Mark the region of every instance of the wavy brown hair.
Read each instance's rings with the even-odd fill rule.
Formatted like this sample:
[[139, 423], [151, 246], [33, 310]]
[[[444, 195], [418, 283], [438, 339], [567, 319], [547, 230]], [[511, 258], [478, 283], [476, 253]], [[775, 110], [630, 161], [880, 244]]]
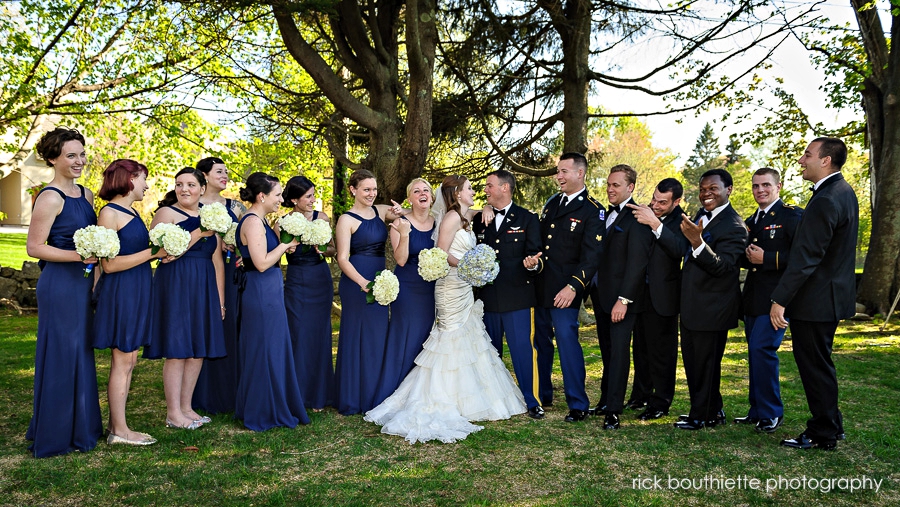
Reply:
[[461, 219], [461, 224], [464, 229], [468, 228], [469, 222], [462, 213], [458, 195], [468, 180], [465, 176], [459, 175], [447, 175], [443, 181], [440, 190], [446, 206], [446, 212], [455, 211], [458, 213]]

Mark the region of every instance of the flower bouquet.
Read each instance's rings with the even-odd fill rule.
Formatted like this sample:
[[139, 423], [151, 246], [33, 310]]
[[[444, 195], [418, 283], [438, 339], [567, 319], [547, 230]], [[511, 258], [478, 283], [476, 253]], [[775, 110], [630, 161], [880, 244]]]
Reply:
[[418, 274], [426, 281], [435, 281], [446, 276], [449, 272], [448, 255], [445, 251], [440, 248], [436, 247], [420, 251], [418, 255]]
[[387, 270], [383, 270], [376, 273], [375, 279], [367, 284], [369, 290], [366, 294], [366, 299], [369, 304], [376, 302], [384, 306], [388, 305], [396, 299], [399, 293], [399, 281], [392, 271]]
[[494, 281], [499, 273], [499, 264], [496, 260], [496, 255], [494, 251], [490, 246], [483, 244], [479, 244], [474, 248], [465, 253], [462, 259], [459, 263], [457, 273], [460, 279], [475, 287], [481, 287]]
[[[228, 230], [223, 236], [223, 242], [227, 245], [237, 248], [236, 241], [236, 231], [238, 223], [232, 222]], [[226, 254], [226, 258], [225, 262], [230, 264], [231, 255], [232, 251], [230, 249]]]
[[301, 233], [300, 238], [300, 242], [308, 247], [315, 246], [320, 253], [325, 252], [332, 237], [332, 230], [329, 223], [323, 220], [312, 220], [307, 224], [305, 228]]
[[168, 254], [176, 257], [182, 255], [187, 250], [190, 243], [190, 233], [180, 227], [176, 224], [168, 223], [158, 223], [149, 233], [151, 244], [151, 254], [156, 255], [160, 248], [164, 248]]
[[309, 226], [309, 221], [300, 213], [290, 213], [279, 218], [278, 222], [280, 230], [280, 241], [285, 244], [289, 243], [295, 238], [299, 240]]
[[[108, 228], [96, 225], [89, 225], [74, 232], [73, 238], [77, 252], [83, 260], [92, 257], [111, 259], [117, 256], [120, 250], [120, 245], [119, 238], [116, 232]], [[84, 278], [88, 277], [92, 270], [95, 264], [91, 263], [86, 266], [84, 270]]]
[[[225, 235], [233, 222], [226, 208], [223, 204], [217, 202], [201, 206], [199, 210], [199, 215], [201, 223], [200, 228], [203, 233], [211, 230], [221, 235]], [[205, 236], [201, 241], [206, 241]]]

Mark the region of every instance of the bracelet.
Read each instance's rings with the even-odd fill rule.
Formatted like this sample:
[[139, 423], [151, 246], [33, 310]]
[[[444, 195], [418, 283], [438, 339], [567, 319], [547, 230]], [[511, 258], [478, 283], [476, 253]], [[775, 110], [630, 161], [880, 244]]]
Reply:
[[220, 308], [222, 310], [226, 310], [226, 307], [223, 305], [221, 305]]

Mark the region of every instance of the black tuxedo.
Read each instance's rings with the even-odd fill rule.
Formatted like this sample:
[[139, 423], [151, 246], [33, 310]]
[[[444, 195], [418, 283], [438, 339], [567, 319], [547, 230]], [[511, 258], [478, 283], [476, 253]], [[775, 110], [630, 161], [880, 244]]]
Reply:
[[[604, 222], [605, 233], [602, 239], [596, 279], [597, 283], [592, 289], [591, 295], [597, 320], [597, 330], [603, 366], [599, 406], [605, 406], [608, 413], [620, 414], [624, 406], [630, 362], [629, 354], [632, 334], [635, 322], [645, 305], [647, 268], [654, 234], [649, 228], [639, 223], [629, 208], [625, 208], [611, 221], [611, 214], [606, 215]], [[624, 319], [616, 324], [611, 319], [612, 310], [619, 297], [632, 301], [627, 305]]]
[[482, 222], [481, 213], [476, 214], [472, 222], [474, 231], [478, 239], [478, 243], [484, 243], [494, 248], [500, 267], [499, 273], [494, 282], [477, 290], [477, 297], [483, 301], [485, 310], [489, 312], [504, 312], [536, 307], [535, 277], [538, 271], [529, 271], [523, 266], [523, 261], [526, 256], [534, 255], [542, 250], [540, 224], [536, 214], [513, 203], [504, 217], [498, 231], [493, 222], [485, 226]]
[[[540, 393], [543, 405], [552, 402], [551, 376], [554, 353], [552, 338], [556, 337], [567, 402], [569, 409], [587, 411], [589, 403], [584, 386], [586, 376], [583, 351], [578, 340], [578, 313], [590, 280], [596, 272], [602, 234], [602, 224], [600, 220], [601, 205], [584, 190], [565, 206], [561, 206], [562, 194], [556, 194], [545, 203], [540, 216], [540, 227], [543, 244], [542, 255], [543, 264], [537, 282], [538, 310], [535, 317], [535, 342], [538, 352], [538, 362]], [[554, 297], [568, 285], [574, 289], [575, 296], [569, 308], [554, 308]]]
[[785, 315], [789, 317], [795, 357], [812, 417], [807, 423], [806, 434], [816, 442], [834, 442], [836, 434], [842, 431], [841, 413], [838, 409], [838, 389], [835, 369], [831, 357], [834, 335], [839, 320], [851, 317], [855, 312], [855, 252], [858, 233], [858, 200], [852, 188], [839, 172], [823, 182], [810, 200], [798, 226], [787, 267], [771, 297], [772, 300], [786, 307]]
[[537, 352], [534, 345], [534, 310], [536, 299], [534, 279], [539, 270], [529, 271], [524, 266], [523, 259], [541, 251], [540, 227], [537, 215], [513, 203], [507, 210], [498, 230], [494, 221], [487, 225], [483, 225], [480, 212], [473, 219], [473, 227], [479, 242], [494, 247], [500, 267], [499, 273], [494, 282], [477, 290], [478, 298], [483, 301], [485, 310], [484, 319], [486, 329], [495, 348], [502, 354], [502, 339], [505, 334], [517, 381], [529, 409], [540, 405], [537, 384]]
[[659, 237], [653, 240], [647, 269], [645, 310], [635, 324], [633, 349], [634, 369], [634, 381], [630, 400], [647, 402], [650, 408], [667, 412], [674, 397], [678, 346], [678, 319], [681, 284], [681, 264], [689, 245], [680, 228], [683, 210], [680, 206], [676, 206], [671, 213], [661, 219], [663, 226]]
[[[721, 363], [727, 338], [727, 331], [738, 326], [741, 301], [739, 282], [740, 258], [744, 255], [746, 240], [748, 232], [741, 218], [729, 203], [703, 228], [702, 235], [705, 245], [696, 257], [690, 248], [686, 255], [682, 272], [681, 305], [682, 352], [691, 401], [690, 419], [712, 422], [723, 405], [720, 391]], [[699, 213], [693, 221], [698, 222]]]

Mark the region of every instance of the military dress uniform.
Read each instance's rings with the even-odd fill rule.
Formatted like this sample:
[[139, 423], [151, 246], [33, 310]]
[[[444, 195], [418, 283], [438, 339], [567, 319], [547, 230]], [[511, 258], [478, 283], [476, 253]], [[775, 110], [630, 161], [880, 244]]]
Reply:
[[537, 214], [511, 203], [496, 220], [500, 221], [499, 229], [494, 221], [485, 226], [481, 219], [481, 213], [476, 214], [472, 222], [478, 242], [491, 246], [495, 251], [501, 269], [494, 282], [477, 289], [477, 296], [485, 306], [484, 323], [493, 345], [502, 356], [502, 340], [505, 333], [517, 382], [529, 409], [540, 406], [537, 379], [537, 354], [534, 344], [533, 322], [536, 303], [535, 278], [540, 268], [540, 262], [537, 270], [530, 271], [525, 268], [522, 260], [539, 252], [542, 246]]
[[[599, 215], [603, 208], [597, 200], [590, 196], [586, 188], [569, 198], [565, 194], [557, 193], [546, 202], [540, 214], [540, 228], [543, 245], [541, 250], [543, 263], [537, 281], [538, 308], [535, 320], [535, 343], [538, 353], [539, 388], [542, 405], [547, 406], [552, 403], [551, 373], [554, 353], [553, 336], [558, 347], [568, 409], [587, 412], [590, 403], [585, 391], [585, 371], [583, 351], [578, 340], [578, 314], [582, 301], [587, 294], [589, 282], [597, 270], [602, 234], [602, 223]], [[574, 298], [569, 308], [554, 308], [554, 298], [562, 289], [573, 290]]]
[[761, 419], [773, 419], [783, 417], [783, 404], [780, 396], [778, 351], [785, 333], [785, 329], [774, 330], [769, 316], [772, 294], [787, 266], [794, 235], [802, 215], [802, 209], [788, 205], [778, 200], [761, 216], [759, 210], [745, 220], [749, 233], [747, 245], [756, 245], [764, 251], [763, 264], [752, 264], [745, 256], [742, 260], [742, 266], [748, 270], [743, 289], [743, 303], [745, 327], [748, 345], [749, 365], [749, 389], [748, 398], [750, 407], [745, 422], [754, 422]]

